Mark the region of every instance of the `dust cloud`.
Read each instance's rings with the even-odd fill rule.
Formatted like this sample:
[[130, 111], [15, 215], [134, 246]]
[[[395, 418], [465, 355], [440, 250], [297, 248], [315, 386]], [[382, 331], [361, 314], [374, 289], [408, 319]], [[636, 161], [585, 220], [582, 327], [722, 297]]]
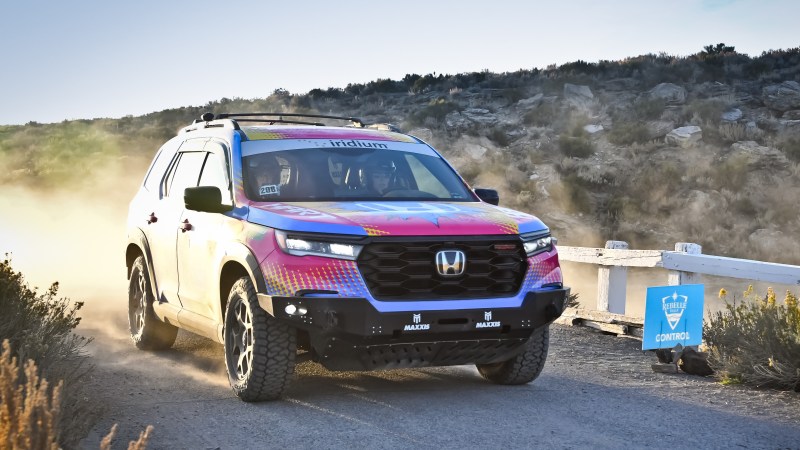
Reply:
[[96, 327], [117, 335], [123, 330], [108, 326], [118, 317], [126, 318], [126, 291], [127, 287], [124, 254], [126, 242], [126, 227], [127, 207], [143, 177], [148, 163], [140, 160], [133, 161], [126, 158], [99, 169], [93, 167], [93, 173], [82, 180], [78, 185], [64, 186], [54, 189], [39, 189], [31, 186], [7, 185], [0, 188], [0, 253], [10, 253], [13, 268], [24, 275], [29, 285], [42, 291], [55, 281], [59, 281], [59, 296], [86, 303], [79, 314], [82, 318], [82, 327]]

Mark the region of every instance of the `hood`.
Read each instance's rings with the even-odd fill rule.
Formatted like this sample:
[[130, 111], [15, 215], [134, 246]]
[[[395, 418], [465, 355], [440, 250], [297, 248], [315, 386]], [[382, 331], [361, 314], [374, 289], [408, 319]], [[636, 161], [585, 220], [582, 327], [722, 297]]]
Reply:
[[290, 231], [373, 236], [437, 236], [518, 234], [546, 230], [545, 226], [536, 216], [480, 202], [393, 202], [351, 202], [253, 203], [249, 204], [248, 221], [270, 227]]

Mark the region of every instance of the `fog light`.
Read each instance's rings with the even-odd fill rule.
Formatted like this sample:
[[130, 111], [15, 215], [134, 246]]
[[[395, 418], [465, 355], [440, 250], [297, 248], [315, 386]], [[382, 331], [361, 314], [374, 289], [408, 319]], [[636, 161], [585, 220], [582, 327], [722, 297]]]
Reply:
[[304, 315], [308, 312], [306, 308], [301, 306], [297, 310], [298, 315]]
[[294, 315], [297, 310], [296, 306], [292, 304], [288, 304], [285, 308], [285, 312], [290, 315]]

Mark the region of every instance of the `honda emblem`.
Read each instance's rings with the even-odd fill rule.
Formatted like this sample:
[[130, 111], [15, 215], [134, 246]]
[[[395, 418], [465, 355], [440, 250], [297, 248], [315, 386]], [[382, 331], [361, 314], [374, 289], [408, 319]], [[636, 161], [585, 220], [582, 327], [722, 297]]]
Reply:
[[443, 276], [454, 276], [463, 275], [465, 268], [466, 258], [464, 252], [457, 250], [444, 250], [436, 253], [436, 265], [438, 273]]

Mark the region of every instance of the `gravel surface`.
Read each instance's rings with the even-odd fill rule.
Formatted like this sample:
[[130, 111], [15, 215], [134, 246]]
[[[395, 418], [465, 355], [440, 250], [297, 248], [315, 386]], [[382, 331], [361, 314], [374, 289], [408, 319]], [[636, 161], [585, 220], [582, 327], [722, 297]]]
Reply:
[[546, 369], [534, 383], [521, 386], [495, 386], [483, 380], [473, 366], [370, 372], [331, 372], [309, 361], [298, 365], [296, 379], [285, 400], [248, 405], [236, 399], [227, 384], [221, 345], [182, 331], [172, 351], [149, 353], [136, 350], [124, 334], [125, 323], [117, 321], [104, 330], [85, 328], [82, 332], [97, 337], [91, 348], [98, 369], [88, 382], [101, 408], [101, 419], [83, 443], [83, 448], [94, 448], [113, 423], [120, 423], [116, 448], [120, 448], [151, 423], [155, 428], [149, 449], [334, 448], [474, 448], [478, 447], [539, 448], [800, 448], [800, 394], [724, 386], [697, 376], [654, 373], [649, 365], [657, 360], [652, 353], [642, 353], [640, 340], [604, 335], [589, 329], [556, 325], [551, 326], [551, 346]]

